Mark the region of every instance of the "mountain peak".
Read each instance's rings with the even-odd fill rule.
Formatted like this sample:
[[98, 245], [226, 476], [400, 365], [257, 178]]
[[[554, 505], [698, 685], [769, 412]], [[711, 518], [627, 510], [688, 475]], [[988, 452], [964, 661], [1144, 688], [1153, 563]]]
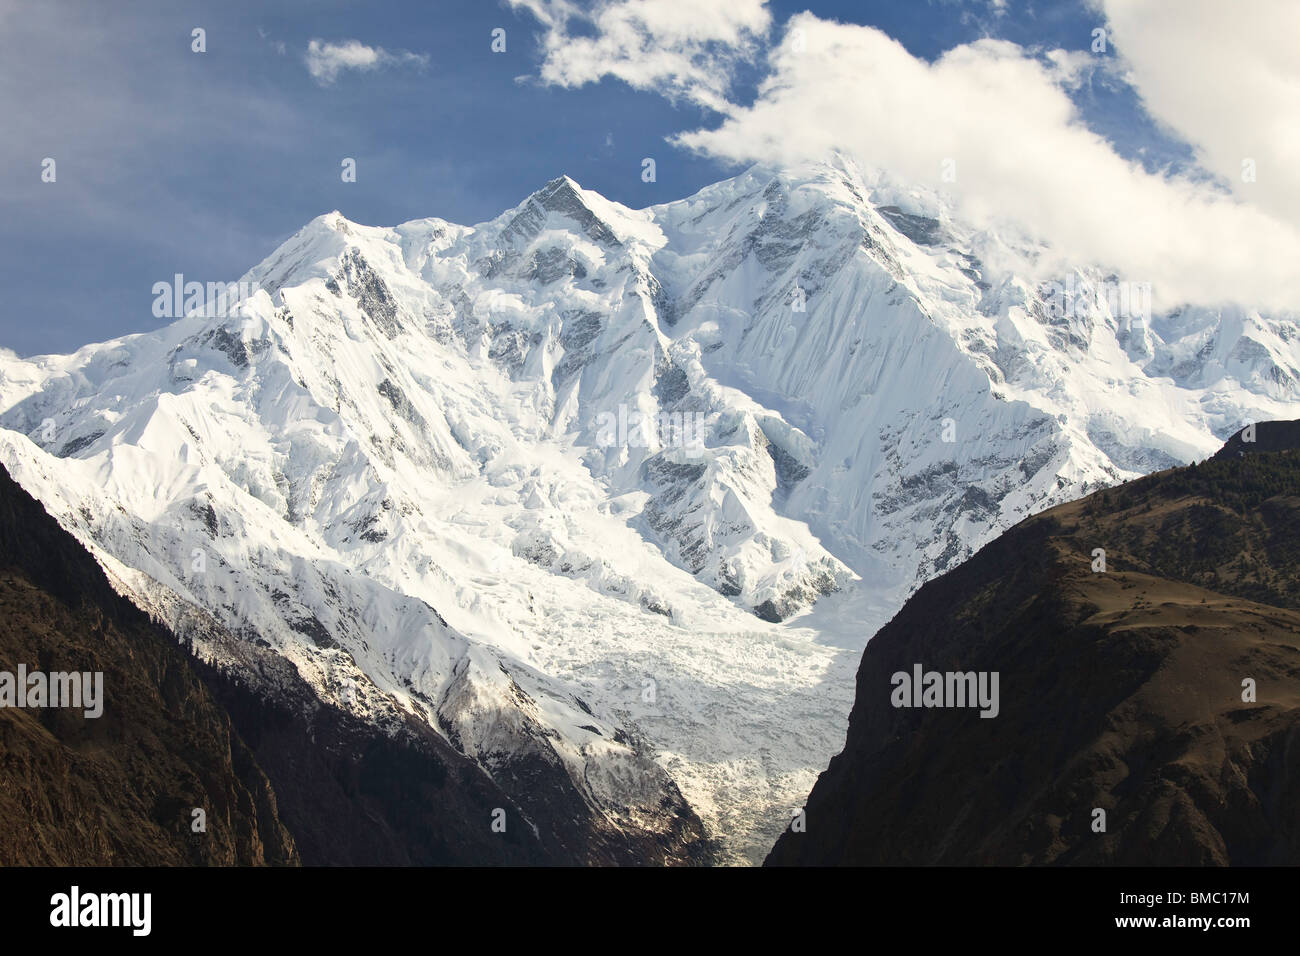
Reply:
[[[1087, 322], [1052, 314], [1014, 249], [997, 236], [976, 238], [897, 195], [883, 208], [876, 181], [826, 163], [754, 169], [674, 202], [634, 210], [560, 175], [494, 219], [468, 227], [426, 218], [391, 227], [352, 223], [336, 210], [314, 219], [247, 275], [259, 288], [239, 322], [184, 323], [68, 356], [3, 363], [0, 461], [116, 569], [136, 597], [181, 632], [204, 636], [189, 607], [232, 630], [231, 661], [253, 646], [291, 662], [316, 695], [369, 722], [411, 718], [496, 775], [506, 754], [565, 762], [548, 792], [590, 792], [594, 813], [659, 813], [676, 786], [736, 860], [768, 850], [771, 824], [842, 741], [856, 647], [925, 580], [951, 568], [1026, 515], [1127, 477], [1211, 455], [1240, 423], [1280, 417], [1300, 399], [1300, 376], [1269, 379], [1249, 361], [1300, 367], [1300, 337], [1231, 315], [1153, 316], [1149, 357], [1134, 358], [1103, 304], [1086, 303]], [[646, 673], [681, 691], [679, 713], [767, 714], [746, 736], [772, 756], [739, 786], [709, 769], [735, 757], [733, 723], [702, 737], [692, 718], [669, 719], [632, 693]], [[639, 761], [638, 737], [664, 752], [689, 753], [680, 774]], [[698, 680], [699, 654], [716, 663], [707, 681]], [[754, 659], [776, 677], [754, 682]], [[207, 555], [204, 574], [191, 567], [194, 550]]]
[[566, 174], [562, 174], [548, 182], [539, 192], [555, 189], [555, 190], [566, 189], [578, 193], [582, 192], [582, 187], [571, 177]]
[[302, 231], [306, 232], [321, 229], [344, 234], [348, 234], [352, 226], [357, 225], [346, 218], [339, 210], [335, 209], [315, 217], [309, 221]]
[[565, 174], [549, 181], [529, 196], [525, 203], [536, 203], [548, 211], [565, 212], [578, 207], [592, 211], [585, 190], [573, 179]]
[[504, 228], [502, 238], [509, 244], [521, 239], [530, 240], [540, 232], [551, 214], [561, 216], [575, 223], [586, 236], [596, 242], [612, 246], [621, 245], [620, 241], [603, 217], [592, 207], [608, 205], [594, 194], [589, 194], [575, 181], [566, 175], [560, 175], [528, 197]]

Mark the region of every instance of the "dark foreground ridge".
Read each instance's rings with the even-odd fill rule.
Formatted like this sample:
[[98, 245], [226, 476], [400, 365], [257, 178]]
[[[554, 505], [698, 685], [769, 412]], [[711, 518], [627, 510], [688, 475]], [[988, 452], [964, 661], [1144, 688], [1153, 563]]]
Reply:
[[[546, 763], [513, 765], [509, 783], [517, 799], [425, 725], [413, 720], [402, 732], [384, 732], [321, 701], [286, 660], [241, 641], [243, 672], [216, 668], [190, 655], [173, 634], [114, 591], [95, 559], [0, 467], [0, 671], [103, 672], [103, 714], [89, 719], [82, 709], [0, 707], [0, 865], [430, 865], [678, 863], [707, 862], [709, 852], [698, 818], [683, 804], [673, 829], [627, 833], [589, 810], [565, 773]], [[505, 810], [506, 832], [492, 831], [493, 810]], [[195, 807], [206, 813], [206, 832], [192, 830]]]
[[[297, 849], [280, 815], [272, 787], [211, 692], [195, 674], [172, 636], [114, 591], [92, 557], [0, 468], [0, 671], [103, 672], [103, 715], [88, 719], [83, 709], [0, 707], [0, 865], [294, 864], [300, 861]], [[195, 807], [206, 812], [206, 832], [193, 832]]]
[[[956, 569], [926, 584], [869, 643], [861, 663], [845, 749], [821, 776], [808, 799], [802, 832], [785, 832], [767, 859], [767, 865], [1033, 864], [1256, 865], [1300, 863], [1300, 422], [1259, 423], [1253, 443], [1235, 436], [1218, 455], [1198, 465], [1162, 472], [1045, 512], [1017, 525]], [[918, 662], [925, 671], [999, 672], [998, 716], [982, 719], [977, 708], [895, 708], [893, 674], [911, 673]], [[1105, 549], [1106, 571], [1094, 570], [1097, 548]], [[1246, 678], [1255, 682], [1255, 700], [1244, 700]]]

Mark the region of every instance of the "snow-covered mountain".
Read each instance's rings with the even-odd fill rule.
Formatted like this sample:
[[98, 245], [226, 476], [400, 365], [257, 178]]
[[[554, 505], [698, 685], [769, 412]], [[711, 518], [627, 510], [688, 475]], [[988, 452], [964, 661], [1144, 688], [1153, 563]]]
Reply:
[[244, 277], [255, 291], [232, 308], [199, 309], [158, 331], [85, 347], [71, 356], [0, 357], [0, 460], [142, 605], [233, 668], [232, 639], [285, 656], [319, 695], [385, 726], [419, 718], [500, 781], [538, 764], [563, 772], [612, 832], [671, 834], [684, 797], [730, 860], [760, 860], [844, 737], [858, 651], [913, 590], [1028, 514], [1118, 480], [1209, 455], [1244, 422], [1300, 415], [1300, 329], [1296, 316], [1184, 307], [1135, 318], [1117, 278], [1083, 266], [1065, 276], [1044, 275], [1042, 250], [1018, 236], [963, 228], [940, 197], [895, 187], [841, 158], [784, 172], [756, 168], [680, 201], [633, 211], [560, 177], [496, 219], [470, 228], [430, 218], [387, 228], [361, 226], [333, 213], [315, 219]]

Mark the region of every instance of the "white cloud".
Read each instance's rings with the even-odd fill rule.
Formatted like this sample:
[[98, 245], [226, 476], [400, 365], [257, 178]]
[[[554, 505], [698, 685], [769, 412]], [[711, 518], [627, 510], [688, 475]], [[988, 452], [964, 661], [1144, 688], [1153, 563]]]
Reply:
[[[1294, 207], [1300, 194], [1282, 174], [1271, 187], [1289, 199], [1241, 188], [1233, 195], [1197, 177], [1150, 174], [1085, 127], [1067, 93], [1090, 67], [1079, 53], [1036, 54], [1010, 42], [986, 39], [954, 48], [932, 63], [916, 58], [879, 29], [829, 22], [806, 12], [791, 18], [778, 46], [754, 50], [766, 22], [759, 4], [671, 3], [681, 17], [651, 22], [640, 2], [602, 4], [590, 21], [598, 33], [585, 39], [568, 37], [564, 23], [575, 14], [567, 2], [511, 0], [535, 11], [548, 26], [542, 80], [576, 86], [611, 74], [637, 86], [714, 105], [725, 117], [718, 126], [680, 133], [675, 143], [727, 161], [790, 164], [841, 150], [900, 179], [951, 194], [961, 216], [979, 227], [1011, 222], [1076, 262], [1110, 267], [1132, 280], [1153, 282], [1162, 301], [1237, 302], [1271, 308], [1300, 308], [1300, 217]], [[1133, 80], [1154, 111], [1222, 167], [1235, 158], [1238, 172], [1246, 132], [1253, 129], [1263, 171], [1289, 156], [1297, 112], [1284, 97], [1297, 72], [1281, 53], [1287, 29], [1265, 44], [1264, 64], [1251, 65], [1248, 34], [1261, 39], [1286, 21], [1242, 19], [1233, 40], [1209, 55], [1222, 58], [1205, 81], [1194, 78], [1205, 57], [1139, 53], [1127, 31], [1144, 36], [1143, 53], [1163, 42], [1163, 28], [1183, 18], [1188, 38], [1212, 45], [1216, 36], [1175, 4], [1151, 5], [1150, 18], [1134, 26], [1122, 19], [1115, 27], [1116, 40], [1133, 64]], [[752, 105], [727, 103], [731, 69], [746, 58], [762, 66], [766, 76]], [[1220, 83], [1209, 118], [1195, 116], [1196, 88]], [[1228, 119], [1235, 96], [1255, 96], [1240, 123]], [[941, 180], [944, 160], [956, 162], [956, 183]], [[1290, 162], [1290, 176], [1300, 174], [1300, 163]], [[1193, 92], [1179, 92], [1179, 82], [1191, 83]]]
[[1056, 49], [1048, 51], [1044, 54], [1045, 61], [1054, 81], [1066, 89], [1073, 89], [1078, 87], [1097, 71], [1109, 69], [1111, 60], [1100, 58], [1083, 51], [1070, 51]]
[[[1114, 41], [1149, 112], [1197, 148], [1199, 162], [1229, 185], [1237, 195], [1294, 224], [1300, 224], [1300, 9], [1295, 0], [1253, 0], [1249, 3], [1223, 3], [1218, 0], [1104, 0], [1102, 6]], [[1242, 180], [1242, 162], [1247, 159], [1255, 160], [1258, 181], [1250, 184]]]
[[424, 69], [428, 64], [428, 55], [402, 51], [390, 52], [380, 47], [370, 47], [352, 38], [339, 43], [332, 43], [313, 38], [309, 43], [304, 59], [310, 74], [322, 85], [333, 84], [340, 73], [348, 69], [366, 72], [388, 67], [409, 65]]
[[[611, 75], [638, 89], [654, 89], [672, 98], [683, 97], [724, 113], [730, 108], [727, 95], [734, 63], [755, 56], [772, 22], [764, 0], [600, 0], [594, 6], [580, 8], [567, 0], [508, 0], [517, 9], [527, 9], [544, 24], [542, 81], [560, 86], [579, 86]], [[576, 21], [582, 31], [575, 34], [569, 26]]]
[[[1300, 232], [1261, 208], [1233, 199], [1191, 179], [1151, 174], [1119, 156], [1105, 140], [1085, 128], [1063, 88], [1060, 62], [1048, 67], [1013, 43], [985, 40], [952, 49], [932, 64], [912, 57], [900, 44], [874, 29], [829, 23], [804, 13], [791, 23], [806, 36], [807, 49], [795, 53], [789, 38], [771, 55], [772, 72], [752, 107], [737, 110], [716, 129], [700, 130], [679, 136], [681, 145], [733, 160], [793, 162], [838, 147], [907, 181], [951, 192], [965, 217], [981, 226], [1011, 219], [1073, 259], [1114, 267], [1132, 279], [1155, 282], [1163, 300], [1249, 301], [1272, 307], [1300, 306], [1300, 277], [1293, 265], [1300, 256]], [[941, 163], [955, 161], [956, 183], [941, 182]]]

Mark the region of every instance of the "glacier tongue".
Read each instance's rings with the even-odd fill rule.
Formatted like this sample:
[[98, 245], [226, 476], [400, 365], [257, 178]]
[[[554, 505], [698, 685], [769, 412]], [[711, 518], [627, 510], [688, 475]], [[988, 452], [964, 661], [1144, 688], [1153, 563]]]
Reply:
[[469, 227], [427, 218], [388, 229], [358, 225], [333, 212], [310, 223], [243, 278], [259, 290], [228, 315], [189, 315], [158, 331], [28, 361], [0, 355], [0, 459], [139, 601], [191, 636], [198, 616], [289, 659], [321, 696], [384, 724], [403, 713], [424, 720], [493, 775], [535, 760], [562, 770], [612, 829], [667, 831], [684, 795], [731, 861], [759, 861], [843, 738], [858, 651], [910, 592], [1028, 514], [1116, 480], [1206, 455], [1246, 420], [1295, 417], [1300, 393], [1300, 333], [1294, 318], [1232, 309], [1165, 309], [1136, 324], [1102, 295], [1114, 278], [1087, 266], [1061, 278], [1036, 272], [1037, 250], [1015, 237], [963, 229], [938, 198], [900, 189], [840, 159], [793, 170], [752, 170], [678, 202], [632, 211], [560, 177], [493, 221]]

